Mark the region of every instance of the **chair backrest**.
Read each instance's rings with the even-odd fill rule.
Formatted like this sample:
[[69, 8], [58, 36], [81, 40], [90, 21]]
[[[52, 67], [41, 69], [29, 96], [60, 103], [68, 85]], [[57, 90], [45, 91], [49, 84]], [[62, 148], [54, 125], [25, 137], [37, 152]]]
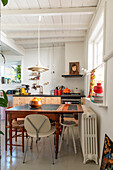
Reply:
[[29, 133], [32, 134], [36, 134], [36, 129], [35, 131], [34, 127], [38, 130], [39, 128], [39, 132], [37, 133], [43, 133], [47, 132], [51, 129], [51, 125], [49, 120], [47, 116], [42, 115], [38, 114], [33, 114], [26, 116], [24, 122], [24, 126], [27, 131], [28, 135]]

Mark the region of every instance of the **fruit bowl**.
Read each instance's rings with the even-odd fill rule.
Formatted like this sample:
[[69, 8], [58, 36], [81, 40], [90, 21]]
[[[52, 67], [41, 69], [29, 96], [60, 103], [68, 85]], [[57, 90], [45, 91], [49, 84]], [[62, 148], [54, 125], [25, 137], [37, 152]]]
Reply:
[[30, 106], [36, 108], [38, 108], [42, 106], [42, 98], [40, 98], [34, 97], [30, 102]]

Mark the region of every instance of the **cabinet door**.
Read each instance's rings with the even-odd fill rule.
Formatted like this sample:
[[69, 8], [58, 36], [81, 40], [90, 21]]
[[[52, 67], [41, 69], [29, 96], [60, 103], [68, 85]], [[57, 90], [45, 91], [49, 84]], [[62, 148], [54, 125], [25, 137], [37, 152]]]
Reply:
[[[29, 104], [32, 98], [33, 99], [35, 97], [29, 97], [25, 96], [27, 97], [13, 97], [13, 107], [21, 105]], [[42, 97], [42, 101], [44, 105], [45, 103], [45, 97]]]
[[51, 97], [45, 97], [45, 104], [52, 104], [51, 101]]
[[28, 104], [28, 100], [27, 97], [20, 97], [19, 100], [19, 105], [23, 105]]
[[45, 100], [45, 104], [61, 104], [61, 98], [59, 97], [46, 97]]
[[59, 97], [52, 97], [51, 102], [51, 104], [61, 104], [61, 98]]
[[19, 97], [13, 97], [13, 107], [18, 106], [19, 106]]

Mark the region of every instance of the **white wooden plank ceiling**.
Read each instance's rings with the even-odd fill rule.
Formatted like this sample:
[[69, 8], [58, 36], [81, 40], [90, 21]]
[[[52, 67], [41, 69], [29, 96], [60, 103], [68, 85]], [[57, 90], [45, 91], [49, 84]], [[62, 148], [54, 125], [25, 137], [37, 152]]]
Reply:
[[42, 16], [41, 25], [41, 46], [46, 47], [44, 46], [49, 46], [53, 44], [59, 45], [63, 45], [65, 42], [69, 42], [84, 41], [86, 35], [89, 28], [89, 25], [94, 14], [95, 14], [98, 3], [99, 0], [9, 0], [8, 5], [4, 7], [2, 5], [2, 12], [1, 10], [2, 17], [1, 21], [2, 25], [2, 32], [6, 34], [7, 39], [13, 39], [17, 45], [21, 46], [24, 48], [33, 48], [37, 47], [38, 29], [38, 16], [40, 15]]

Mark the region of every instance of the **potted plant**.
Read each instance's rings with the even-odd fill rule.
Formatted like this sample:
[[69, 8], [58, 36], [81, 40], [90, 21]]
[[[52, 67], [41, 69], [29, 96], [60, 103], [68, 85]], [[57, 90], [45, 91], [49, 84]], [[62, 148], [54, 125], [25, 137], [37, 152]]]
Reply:
[[[0, 98], [0, 107], [7, 107], [8, 101], [7, 95], [6, 94], [4, 90], [0, 90], [1, 91], [3, 92], [3, 96], [4, 97]], [[4, 135], [5, 134], [1, 131], [0, 130], [0, 134]]]
[[1, 0], [4, 7], [8, 2], [8, 0]]
[[[5, 91], [1, 90], [0, 91], [4, 92], [3, 93], [3, 98], [0, 98], [0, 107], [7, 107], [8, 99], [6, 94]], [[7, 5], [8, 1], [9, 0], [1, 0], [1, 1], [3, 5], [3, 6]], [[0, 130], [0, 134], [4, 135], [5, 134], [1, 131]]]

